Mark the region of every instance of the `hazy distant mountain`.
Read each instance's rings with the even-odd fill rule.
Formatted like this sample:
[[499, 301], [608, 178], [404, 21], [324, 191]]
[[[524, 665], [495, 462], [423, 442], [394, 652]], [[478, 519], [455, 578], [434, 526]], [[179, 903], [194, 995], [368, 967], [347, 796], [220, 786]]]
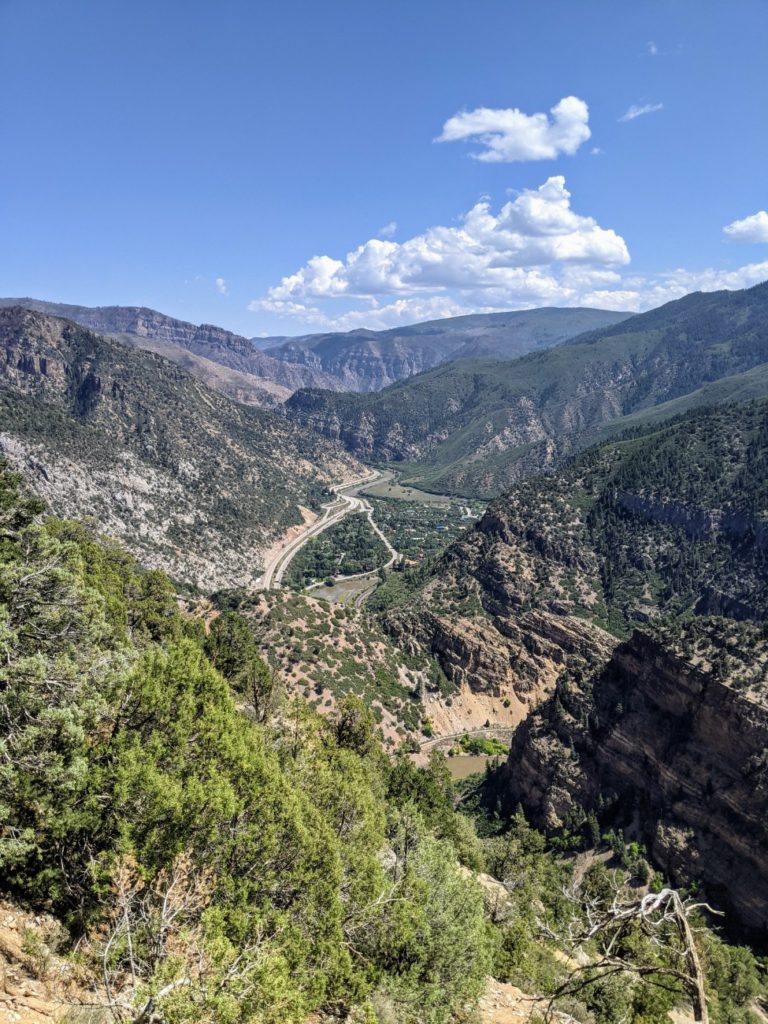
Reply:
[[284, 343], [296, 339], [290, 336], [257, 336], [250, 339], [252, 345], [260, 351], [266, 351], [270, 349], [278, 347]]
[[[294, 391], [303, 387], [318, 387], [338, 391], [373, 391], [451, 359], [487, 355], [508, 359], [554, 345], [587, 330], [619, 322], [629, 314], [589, 309], [544, 309], [443, 319], [380, 332], [362, 330], [350, 332], [309, 335], [297, 338], [274, 337], [249, 339], [210, 324], [194, 325], [144, 307], [111, 306], [87, 307], [23, 298], [0, 299], [0, 307], [19, 306], [49, 315], [60, 316], [134, 346], [155, 351], [176, 362], [210, 386], [239, 401], [269, 407], [284, 401]], [[228, 368], [224, 374], [215, 364]]]
[[[602, 330], [593, 331], [555, 347], [506, 362], [484, 359], [455, 360], [373, 394], [342, 394], [313, 390], [298, 391], [285, 406], [295, 420], [342, 442], [359, 457], [374, 461], [404, 461], [408, 478], [434, 490], [494, 496], [523, 475], [539, 472], [558, 463], [566, 454], [604, 436], [603, 427], [633, 413], [632, 427], [659, 404], [670, 402], [669, 416], [693, 406], [763, 395], [768, 376], [757, 371], [745, 380], [737, 376], [768, 362], [768, 282], [747, 290], [695, 293]], [[710, 385], [725, 378], [734, 378], [715, 390]]]
[[[383, 331], [358, 330], [350, 332], [317, 334], [291, 339], [252, 339], [269, 355], [286, 362], [311, 368], [335, 378], [341, 385], [333, 390], [356, 391], [374, 391], [450, 360], [483, 357], [509, 359], [555, 345], [586, 331], [615, 324], [628, 318], [629, 313], [585, 308], [542, 308], [530, 310], [471, 315], [430, 321]], [[276, 342], [270, 347], [264, 343], [270, 341]]]

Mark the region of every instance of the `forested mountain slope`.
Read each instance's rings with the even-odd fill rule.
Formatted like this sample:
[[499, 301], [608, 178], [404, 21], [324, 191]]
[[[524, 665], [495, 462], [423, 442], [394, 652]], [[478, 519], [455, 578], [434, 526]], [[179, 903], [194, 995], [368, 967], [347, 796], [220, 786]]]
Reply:
[[318, 505], [327, 483], [357, 475], [356, 461], [326, 441], [272, 414], [231, 402], [158, 355], [124, 346], [67, 321], [11, 307], [0, 312], [0, 444], [8, 459], [21, 470], [59, 515], [92, 517], [103, 531], [120, 539], [150, 565], [165, 568], [176, 578], [208, 589], [251, 582], [259, 575], [263, 549], [291, 524], [301, 521], [298, 505]]
[[524, 482], [491, 504], [484, 517], [430, 568], [394, 575], [374, 600], [385, 610], [389, 627], [397, 635], [435, 653], [453, 683], [487, 689], [502, 698], [534, 703], [569, 662], [579, 667], [605, 656], [638, 622], [696, 614], [718, 614], [761, 621], [768, 618], [768, 401], [698, 411], [628, 439], [605, 443], [582, 454], [554, 475]]
[[[384, 1018], [410, 1024], [444, 1024], [480, 995], [494, 948], [478, 884], [460, 872], [456, 855], [477, 856], [477, 842], [454, 814], [445, 770], [419, 773], [408, 763], [391, 767], [379, 750], [373, 718], [361, 702], [350, 698], [325, 722], [302, 704], [281, 709], [278, 683], [251, 646], [233, 642], [231, 615], [210, 624], [181, 615], [173, 588], [162, 572], [146, 572], [118, 546], [101, 543], [79, 524], [51, 519], [0, 463], [0, 615], [3, 655], [0, 671], [0, 873], [3, 895], [59, 916], [58, 971], [38, 969], [45, 980], [80, 979], [80, 995], [67, 1018], [195, 1023], [205, 1020], [245, 1024], [302, 1024], [318, 1009], [357, 1011], [370, 1021], [374, 999]], [[43, 939], [31, 932], [26, 944], [48, 968], [55, 958]], [[10, 948], [0, 947], [0, 967]], [[14, 989], [4, 974], [3, 992]]]
[[377, 461], [403, 461], [405, 477], [433, 490], [487, 496], [497, 494], [517, 479], [559, 464], [567, 454], [596, 440], [603, 425], [690, 394], [722, 378], [741, 374], [768, 362], [768, 282], [743, 291], [694, 294], [611, 327], [586, 334], [567, 343], [508, 362], [469, 360], [449, 363], [371, 395], [338, 394], [321, 391], [297, 391], [285, 405], [291, 418], [341, 442], [360, 457]]
[[393, 575], [376, 598], [389, 631], [410, 649], [432, 652], [453, 684], [488, 691], [500, 702], [520, 702], [520, 721], [497, 793], [508, 813], [521, 802], [537, 824], [555, 833], [585, 831], [587, 813], [601, 815], [601, 827], [638, 827], [657, 863], [682, 884], [702, 878], [744, 924], [762, 930], [768, 921], [768, 860], [765, 856], [764, 748], [768, 738], [768, 656], [764, 644], [768, 613], [768, 400], [701, 410], [586, 451], [551, 476], [525, 481], [491, 504], [483, 519], [428, 569]]
[[[509, 358], [559, 343], [586, 330], [621, 321], [629, 314], [603, 310], [547, 308], [496, 314], [482, 314], [437, 320], [384, 331], [361, 330], [308, 335], [296, 338], [248, 339], [207, 323], [198, 326], [143, 307], [85, 307], [23, 298], [0, 299], [0, 306], [18, 305], [50, 315], [60, 316], [139, 347], [157, 351], [199, 376], [205, 383], [237, 399], [271, 407], [300, 387], [319, 387], [334, 390], [373, 391], [450, 359], [486, 355]], [[216, 363], [230, 369], [229, 378], [214, 369]]]

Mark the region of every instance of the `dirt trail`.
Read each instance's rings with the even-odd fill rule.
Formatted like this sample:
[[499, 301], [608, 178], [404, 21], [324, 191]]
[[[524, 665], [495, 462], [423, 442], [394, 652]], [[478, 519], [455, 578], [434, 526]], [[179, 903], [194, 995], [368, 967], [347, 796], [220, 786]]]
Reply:
[[[514, 986], [491, 978], [480, 1000], [480, 1021], [484, 1024], [530, 1024], [542, 1020], [548, 1004], [546, 999], [530, 996]], [[555, 1012], [550, 1019], [557, 1024], [580, 1024], [570, 1015]]]

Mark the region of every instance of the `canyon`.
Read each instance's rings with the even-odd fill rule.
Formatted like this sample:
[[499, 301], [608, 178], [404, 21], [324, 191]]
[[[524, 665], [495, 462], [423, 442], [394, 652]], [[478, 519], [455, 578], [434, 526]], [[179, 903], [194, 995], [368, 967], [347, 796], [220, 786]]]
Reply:
[[703, 884], [710, 902], [753, 935], [763, 935], [768, 927], [768, 760], [768, 646], [764, 630], [719, 619], [700, 619], [678, 630], [660, 630], [658, 635], [637, 631], [617, 648], [598, 672], [578, 686], [564, 684], [518, 728], [498, 783], [508, 808], [521, 803], [535, 824], [550, 832], [590, 812], [646, 842], [655, 862], [677, 885]]

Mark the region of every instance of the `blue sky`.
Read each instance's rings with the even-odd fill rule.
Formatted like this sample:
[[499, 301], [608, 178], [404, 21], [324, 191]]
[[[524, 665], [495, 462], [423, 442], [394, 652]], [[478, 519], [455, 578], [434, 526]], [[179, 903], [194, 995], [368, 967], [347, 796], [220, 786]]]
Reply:
[[643, 309], [697, 288], [740, 287], [768, 277], [768, 3], [764, 0], [461, 0], [311, 0], [207, 0], [0, 0], [0, 233], [0, 293], [86, 304], [144, 304], [190, 320], [216, 323], [249, 335], [386, 326], [465, 311], [577, 304]]

